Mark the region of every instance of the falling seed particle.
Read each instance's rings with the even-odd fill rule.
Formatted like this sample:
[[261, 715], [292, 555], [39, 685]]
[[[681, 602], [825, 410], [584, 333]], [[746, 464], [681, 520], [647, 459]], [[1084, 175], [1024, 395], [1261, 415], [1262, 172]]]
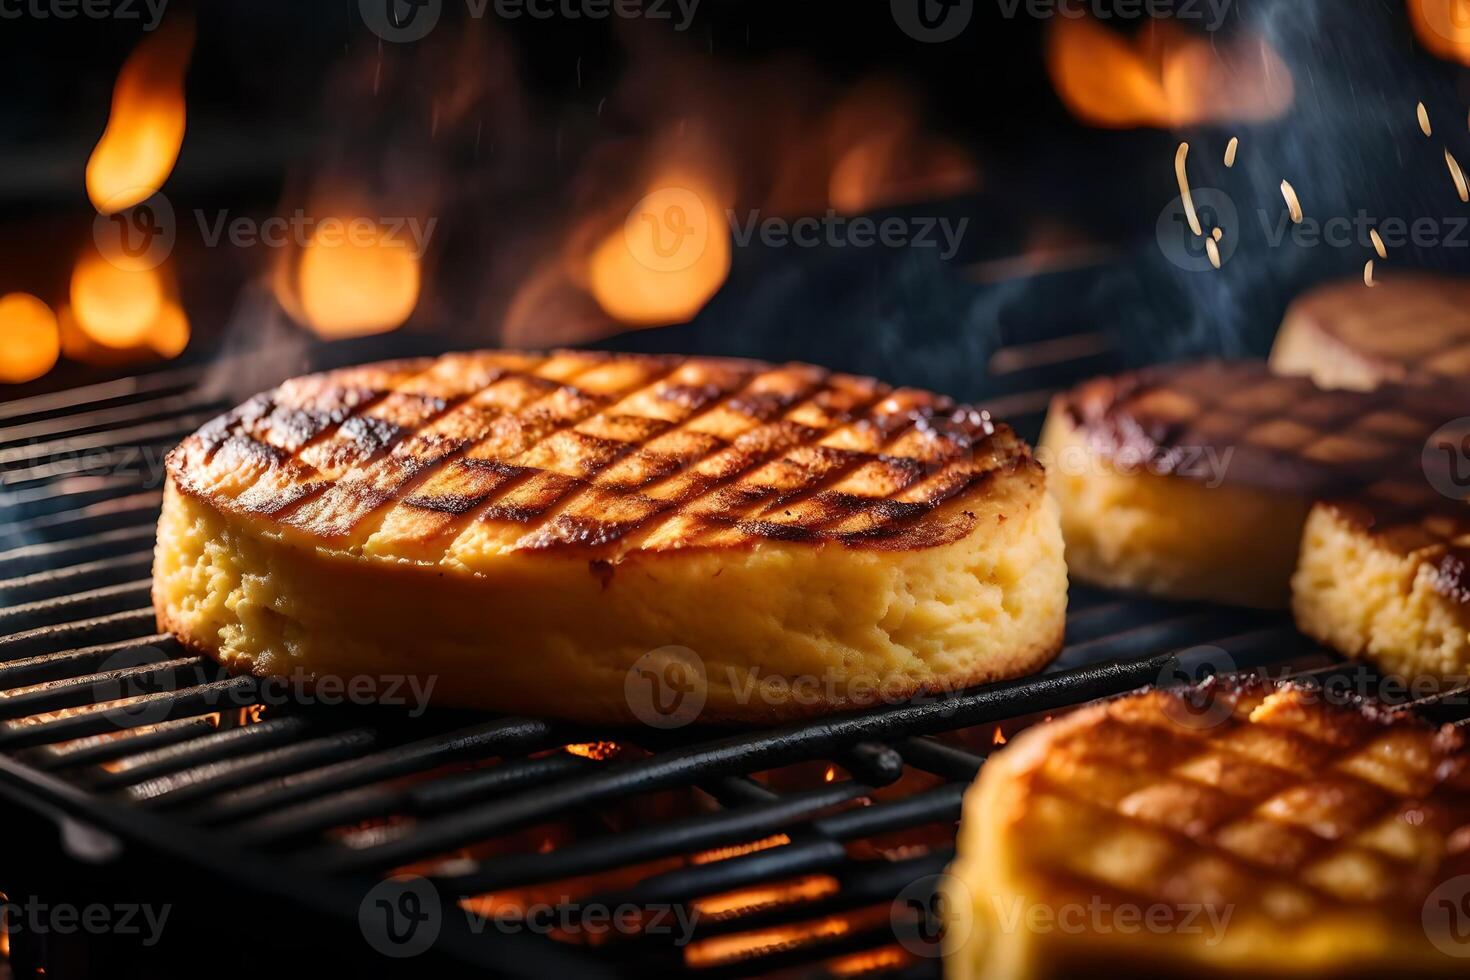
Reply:
[[1426, 107], [1422, 101], [1417, 104], [1417, 113], [1420, 128], [1426, 137], [1432, 136], [1432, 128]]
[[1376, 252], [1381, 259], [1388, 259], [1386, 247], [1379, 233], [1376, 229], [1370, 229], [1370, 237]]
[[1195, 235], [1203, 235], [1203, 230], [1194, 206], [1192, 195], [1187, 176], [1186, 167], [1189, 146], [1188, 142], [1182, 142], [1177, 152], [1175, 166], [1177, 179], [1185, 212], [1191, 229]]
[[1222, 263], [1218, 247], [1215, 238], [1212, 237], [1205, 240], [1206, 247], [1209, 259], [1213, 267], [1218, 270], [1222, 267]]
[[1364, 279], [1365, 285], [1371, 288], [1376, 286], [1376, 282], [1374, 276], [1374, 270], [1375, 264], [1374, 260], [1370, 259], [1366, 263], [1364, 270]]
[[1464, 203], [1470, 203], [1470, 186], [1467, 186], [1466, 178], [1458, 162], [1450, 151], [1445, 149], [1445, 158], [1460, 198]]
[[1297, 193], [1289, 181], [1283, 180], [1281, 186], [1281, 190], [1290, 212], [1293, 223], [1300, 224], [1303, 219], [1303, 211]]
[[1232, 137], [1228, 144], [1224, 159], [1224, 163], [1227, 168], [1233, 168], [1236, 161], [1240, 141], [1238, 137]]
[[1217, 227], [1213, 229], [1212, 234], [1213, 241], [1220, 242], [1223, 238], [1223, 229]]

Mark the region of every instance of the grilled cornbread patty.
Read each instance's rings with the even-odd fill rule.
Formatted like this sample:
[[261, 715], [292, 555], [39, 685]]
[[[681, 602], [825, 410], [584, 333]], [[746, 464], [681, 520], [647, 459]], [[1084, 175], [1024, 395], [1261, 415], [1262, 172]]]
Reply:
[[1388, 481], [1350, 499], [1318, 503], [1307, 522], [1299, 565], [1292, 583], [1294, 615], [1301, 631], [1349, 656], [1367, 658], [1387, 670], [1413, 677], [1424, 675], [1452, 678], [1470, 676], [1470, 508], [1442, 497], [1426, 483]]
[[1373, 393], [1321, 390], [1305, 378], [1277, 377], [1259, 362], [1209, 362], [1156, 368], [1086, 383], [1054, 401], [1038, 452], [1048, 467], [1051, 490], [1060, 503], [1069, 568], [1074, 577], [1106, 586], [1141, 590], [1166, 597], [1274, 608], [1287, 606], [1306, 517], [1314, 500], [1351, 494], [1389, 474], [1416, 472], [1425, 440], [1457, 412], [1452, 391], [1385, 387]]
[[1292, 685], [1223, 682], [1181, 692], [1154, 691], [1100, 704], [1025, 732], [988, 761], [965, 801], [957, 859], [945, 877], [946, 975], [951, 980], [1053, 980], [1088, 975], [1166, 978], [1464, 976], [1469, 950], [1460, 904], [1470, 896], [1470, 872], [1470, 757], [1461, 735], [1365, 705], [1328, 704], [1322, 694]]
[[1368, 289], [1358, 280], [1330, 285], [1309, 293], [1291, 305], [1283, 322], [1270, 360], [1276, 373], [1310, 377], [1323, 387], [1369, 391], [1387, 383], [1419, 385], [1470, 380], [1470, 281], [1422, 274], [1404, 273], [1381, 278], [1376, 288]]
[[371, 366], [292, 380], [206, 425], [171, 454], [154, 571], [154, 602], [161, 625], [234, 670], [348, 677], [413, 674], [434, 681], [433, 698], [451, 704], [591, 720], [626, 720], [638, 713], [624, 694], [630, 668], [653, 649], [678, 644], [700, 657], [705, 720], [759, 720], [819, 712], [882, 696], [979, 683], [1039, 669], [1060, 647], [1067, 585], [1059, 527], [1040, 467], [1009, 427], [942, 397], [798, 364], [561, 352], [548, 355], [485, 352]]

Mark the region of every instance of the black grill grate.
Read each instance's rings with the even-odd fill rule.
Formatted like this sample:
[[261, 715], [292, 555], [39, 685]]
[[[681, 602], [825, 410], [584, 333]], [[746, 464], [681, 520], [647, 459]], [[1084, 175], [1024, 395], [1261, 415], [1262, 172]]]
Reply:
[[[1171, 652], [1203, 644], [1224, 649], [1239, 666], [1313, 670], [1333, 664], [1278, 616], [1135, 600], [1074, 588], [1068, 648], [1044, 674], [931, 701], [752, 732], [585, 731], [542, 721], [432, 712], [413, 720], [383, 709], [271, 706], [255, 718], [262, 691], [251, 678], [231, 678], [156, 632], [147, 594], [162, 454], [220, 407], [193, 396], [196, 374], [177, 371], [0, 405], [0, 782], [11, 805], [82, 824], [121, 845], [177, 858], [213, 885], [248, 888], [302, 905], [313, 920], [355, 924], [362, 899], [382, 876], [409, 863], [440, 860], [431, 878], [446, 903], [465, 896], [518, 894], [575, 878], [583, 883], [576, 907], [728, 905], [739, 912], [702, 914], [689, 945], [652, 930], [611, 937], [596, 947], [526, 935], [478, 935], [463, 916], [445, 915], [437, 952], [451, 961], [525, 975], [689, 971], [696, 976], [937, 974], [937, 962], [900, 943], [889, 915], [896, 895], [942, 870], [949, 858], [963, 790], [982, 764], [997, 725], [1011, 731], [1035, 716], [1154, 682], [1179, 664]], [[1029, 367], [1022, 349], [995, 408], [1034, 431], [1050, 390], [1109, 365], [1095, 336], [1076, 339], [1077, 359], [1065, 361], [1066, 339], [1049, 342], [1045, 368]], [[524, 835], [559, 821], [580, 831], [544, 852]], [[732, 892], [783, 887], [788, 901], [731, 898]], [[621, 746], [612, 759], [565, 748], [599, 742]], [[780, 775], [816, 765], [825, 775], [794, 784]], [[135, 695], [124, 711], [96, 707], [123, 694]], [[666, 813], [659, 808], [671, 795], [684, 802]]]

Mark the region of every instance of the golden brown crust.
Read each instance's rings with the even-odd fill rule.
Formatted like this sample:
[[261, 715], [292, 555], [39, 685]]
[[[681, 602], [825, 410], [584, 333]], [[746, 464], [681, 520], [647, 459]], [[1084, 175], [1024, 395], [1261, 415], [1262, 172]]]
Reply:
[[1283, 373], [1312, 376], [1325, 385], [1369, 390], [1386, 383], [1425, 385], [1470, 378], [1470, 281], [1410, 272], [1379, 277], [1376, 288], [1367, 289], [1359, 279], [1320, 287], [1297, 300], [1287, 312], [1272, 357], [1273, 368]]
[[1039, 470], [1022, 441], [987, 414], [933, 394], [795, 364], [777, 366], [751, 361], [561, 352], [546, 355], [481, 352], [363, 367], [294, 379], [207, 424], [168, 456], [168, 474], [180, 491], [228, 514], [302, 541], [351, 551], [382, 530], [385, 556], [440, 562], [450, 541], [473, 524], [490, 524], [511, 536], [506, 551], [570, 550], [606, 560], [693, 547], [730, 548], [770, 540], [890, 550], [931, 548], [962, 539], [974, 526], [963, 504], [999, 473]]
[[[1470, 871], [1470, 753], [1460, 732], [1433, 728], [1402, 712], [1293, 684], [1246, 681], [1178, 691], [1150, 691], [1095, 705], [1026, 732], [990, 760], [967, 797], [957, 860], [944, 890], [960, 907], [960, 941], [950, 945], [946, 974], [956, 978], [995, 976], [1026, 980], [1074, 975], [1079, 968], [1157, 976], [1291, 976], [1460, 976], [1464, 965], [1432, 940], [1425, 920], [1427, 900]], [[1005, 921], [1020, 910], [1104, 909], [1075, 929], [1018, 929]], [[1162, 929], [1120, 929], [1107, 910], [1157, 914]], [[1184, 927], [1188, 922], [1214, 922], [1214, 929]]]

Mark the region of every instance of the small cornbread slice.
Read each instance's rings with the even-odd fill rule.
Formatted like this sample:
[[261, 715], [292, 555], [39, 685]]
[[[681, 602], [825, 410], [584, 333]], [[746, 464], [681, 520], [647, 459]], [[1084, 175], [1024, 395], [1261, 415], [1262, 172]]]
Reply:
[[372, 366], [295, 379], [208, 424], [171, 454], [154, 568], [154, 601], [161, 626], [233, 670], [372, 684], [409, 678], [446, 704], [592, 721], [640, 721], [674, 703], [695, 705], [687, 721], [768, 721], [1007, 678], [1041, 668], [1062, 645], [1067, 588], [1058, 518], [1030, 449], [1005, 424], [939, 396], [805, 365], [573, 352], [542, 354], [483, 352]]
[[1083, 976], [1194, 980], [1234, 978], [1463, 977], [1470, 947], [1463, 911], [1470, 894], [1470, 762], [1462, 735], [1368, 704], [1293, 685], [1222, 681], [1180, 691], [1152, 691], [1086, 708], [1025, 732], [989, 759], [965, 799], [956, 859], [941, 880], [940, 909], [945, 925], [945, 975], [948, 980], [1061, 980]]
[[1368, 659], [1386, 671], [1408, 677], [1464, 678], [1470, 674], [1470, 506], [1447, 501], [1427, 485], [1384, 483], [1350, 500], [1318, 503], [1307, 522], [1298, 570], [1293, 580], [1293, 612], [1301, 631], [1349, 656]]
[[1360, 279], [1332, 284], [1307, 293], [1288, 308], [1269, 362], [1276, 373], [1309, 377], [1323, 387], [1368, 391], [1388, 383], [1419, 385], [1470, 379], [1470, 280], [1415, 273], [1394, 273], [1378, 278], [1376, 288], [1368, 289]]
[[1406, 473], [1416, 467], [1426, 439], [1454, 412], [1448, 393], [1388, 386], [1372, 393], [1322, 390], [1305, 378], [1275, 376], [1262, 362], [1205, 362], [1159, 367], [1086, 383], [1054, 400], [1038, 450], [1060, 508], [1070, 573], [1079, 580], [1166, 597], [1266, 608], [1286, 608], [1306, 517], [1315, 499], [1348, 494], [1391, 473]]

